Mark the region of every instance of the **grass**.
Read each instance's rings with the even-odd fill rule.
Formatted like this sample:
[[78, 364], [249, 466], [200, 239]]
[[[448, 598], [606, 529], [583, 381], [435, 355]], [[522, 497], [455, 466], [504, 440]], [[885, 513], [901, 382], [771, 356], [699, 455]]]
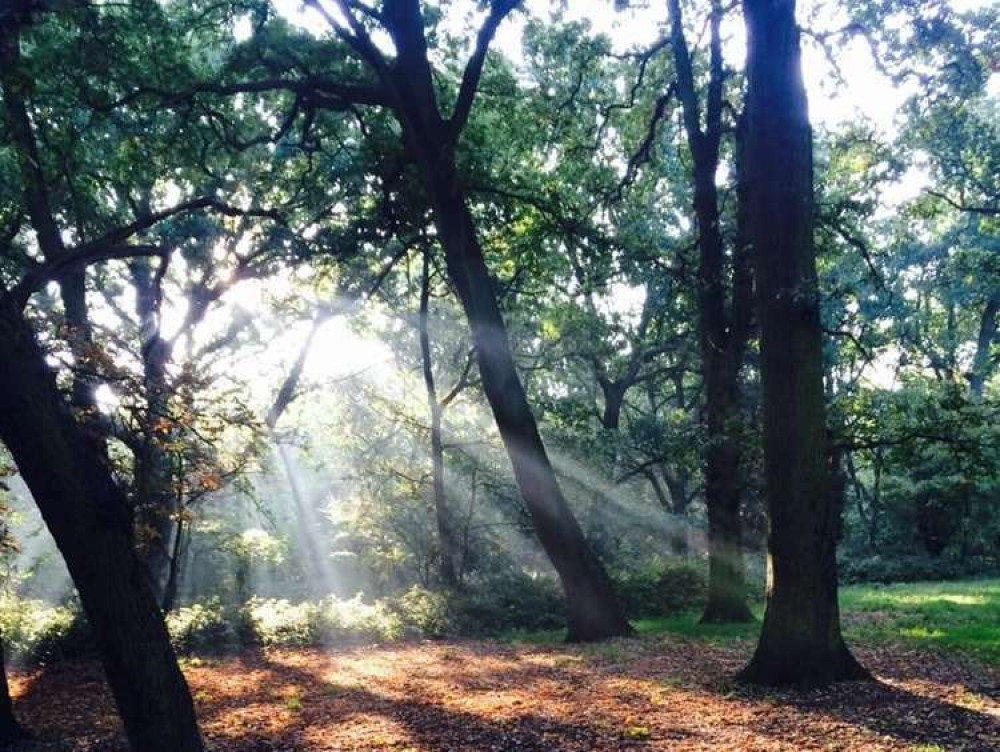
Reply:
[[[850, 641], [859, 643], [900, 642], [927, 648], [937, 648], [968, 653], [995, 665], [1000, 665], [1000, 578], [951, 582], [927, 582], [885, 585], [877, 584], [853, 585], [840, 588], [840, 600], [845, 634]], [[753, 640], [759, 632], [762, 607], [753, 609], [759, 620], [746, 624], [703, 625], [699, 623], [699, 613], [691, 612], [665, 617], [636, 620], [632, 623], [641, 635], [670, 634], [711, 641]], [[561, 630], [530, 633], [522, 632], [509, 635], [508, 641], [524, 644], [551, 644], [563, 640], [564, 634]]]
[[955, 582], [852, 586], [841, 590], [841, 603], [848, 637], [861, 642], [900, 640], [926, 647], [937, 647], [970, 653], [1000, 666], [1000, 579]]

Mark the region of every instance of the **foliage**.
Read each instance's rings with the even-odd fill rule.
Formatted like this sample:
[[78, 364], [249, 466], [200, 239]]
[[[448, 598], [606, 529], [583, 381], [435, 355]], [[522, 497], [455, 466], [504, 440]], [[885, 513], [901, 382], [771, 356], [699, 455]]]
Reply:
[[166, 615], [166, 623], [174, 649], [183, 654], [212, 652], [231, 646], [234, 637], [231, 624], [220, 600], [216, 598], [200, 603], [196, 603], [176, 609]]
[[684, 560], [661, 560], [652, 562], [642, 569], [623, 572], [614, 577], [620, 596], [624, 602], [629, 616], [633, 618], [663, 617], [698, 608], [704, 600], [707, 584], [704, 569]]
[[3, 635], [5, 648], [17, 659], [29, 662], [42, 662], [91, 654], [92, 640], [89, 628], [77, 604], [55, 606], [40, 600], [20, 598], [7, 594], [0, 596], [0, 631]]
[[284, 599], [265, 599], [254, 597], [241, 610], [241, 631], [245, 641], [271, 647], [277, 646], [329, 645], [350, 642], [384, 642], [398, 640], [402, 635], [402, 625], [398, 617], [383, 603], [365, 603], [360, 594], [344, 601], [333, 597], [316, 602], [293, 603]]

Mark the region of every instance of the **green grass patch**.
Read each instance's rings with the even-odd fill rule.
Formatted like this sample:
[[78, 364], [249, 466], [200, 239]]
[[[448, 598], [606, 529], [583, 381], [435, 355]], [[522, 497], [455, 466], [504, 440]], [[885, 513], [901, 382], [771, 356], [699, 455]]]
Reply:
[[701, 613], [697, 612], [689, 612], [684, 614], [666, 617], [638, 620], [633, 623], [637, 631], [643, 635], [670, 634], [713, 641], [727, 641], [735, 639], [752, 639], [758, 635], [760, 627], [759, 614], [757, 621], [746, 623], [724, 624], [703, 624], [699, 621]]
[[841, 603], [847, 637], [856, 642], [873, 642], [898, 640], [928, 647], [951, 649], [968, 652], [992, 663], [1000, 664], [1000, 579], [951, 582], [859, 585], [841, 588]]
[[[867, 584], [842, 587], [840, 591], [841, 608], [846, 636], [853, 643], [901, 642], [929, 648], [939, 648], [967, 652], [988, 662], [1000, 665], [1000, 579], [948, 582], [927, 582], [886, 585]], [[761, 608], [755, 608], [756, 622], [742, 624], [700, 624], [700, 613], [692, 612], [666, 617], [632, 620], [639, 635], [669, 634], [710, 641], [755, 640], [760, 630]], [[561, 629], [541, 632], [517, 632], [506, 635], [504, 640], [515, 644], [550, 645], [562, 642], [566, 634]]]

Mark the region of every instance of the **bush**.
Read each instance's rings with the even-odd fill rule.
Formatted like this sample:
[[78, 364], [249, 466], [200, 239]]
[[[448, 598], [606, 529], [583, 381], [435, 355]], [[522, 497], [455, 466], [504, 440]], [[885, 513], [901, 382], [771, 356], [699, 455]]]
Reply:
[[93, 647], [91, 633], [79, 607], [74, 601], [66, 605], [53, 605], [41, 600], [24, 600], [11, 595], [0, 596], [0, 632], [3, 636], [5, 648], [16, 658], [29, 662], [47, 661], [75, 657], [89, 653]]
[[630, 618], [644, 618], [670, 615], [697, 608], [704, 602], [707, 586], [705, 573], [702, 568], [686, 561], [659, 560], [641, 569], [617, 573], [614, 577], [616, 589]]
[[565, 605], [562, 592], [556, 579], [549, 576], [514, 573], [470, 583], [466, 589], [451, 596], [451, 619], [454, 633], [472, 636], [493, 636], [512, 631], [536, 631], [558, 629], [565, 626]]
[[294, 604], [286, 599], [267, 599], [254, 596], [244, 605], [240, 612], [240, 631], [244, 641], [269, 646], [304, 646], [319, 644], [319, 625], [321, 608], [318, 604], [309, 602]]
[[201, 603], [197, 603], [174, 610], [166, 615], [166, 625], [175, 649], [180, 653], [209, 652], [220, 650], [230, 645], [233, 637], [229, 619], [219, 599], [213, 598]]
[[246, 642], [270, 646], [312, 646], [365, 641], [378, 642], [399, 640], [404, 634], [402, 619], [383, 602], [365, 603], [360, 594], [351, 599], [343, 600], [332, 597], [316, 602], [293, 603], [286, 599], [266, 599], [254, 597], [241, 609], [241, 634]]
[[875, 556], [862, 558], [845, 559], [840, 566], [840, 578], [842, 582], [849, 583], [877, 582], [881, 583], [954, 580], [984, 575], [997, 572], [996, 562], [969, 557], [965, 560], [949, 557], [933, 557], [921, 555]]
[[454, 633], [455, 629], [452, 599], [448, 594], [432, 591], [420, 586], [413, 586], [402, 595], [390, 601], [390, 606], [397, 616], [406, 634], [414, 636], [433, 638], [442, 638]]
[[360, 593], [351, 599], [343, 600], [331, 596], [320, 603], [318, 633], [320, 641], [325, 644], [332, 643], [365, 641], [388, 642], [399, 640], [403, 636], [404, 630], [402, 620], [385, 602], [365, 603]]

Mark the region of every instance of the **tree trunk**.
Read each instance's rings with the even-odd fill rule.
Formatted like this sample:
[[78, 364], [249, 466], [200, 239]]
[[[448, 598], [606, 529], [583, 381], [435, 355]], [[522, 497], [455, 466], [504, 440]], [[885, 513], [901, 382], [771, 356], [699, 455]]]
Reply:
[[86, 440], [59, 394], [53, 377], [26, 321], [8, 298], [0, 304], [0, 437], [9, 450], [65, 560], [78, 591], [86, 615], [94, 631], [102, 660], [132, 748], [146, 752], [194, 752], [202, 749], [190, 694], [176, 661], [159, 608], [149, 586], [147, 575], [132, 546], [126, 500], [93, 442]]
[[12, 702], [9, 691], [5, 667], [5, 658], [3, 652], [3, 643], [0, 641], [0, 746], [7, 745], [27, 737], [27, 734], [18, 722], [14, 714]]
[[767, 685], [819, 684], [868, 676], [846, 647], [840, 631], [834, 532], [836, 523], [828, 460], [821, 328], [813, 233], [812, 143], [805, 92], [801, 76], [799, 39], [794, 0], [743, 0], [748, 36], [748, 75], [746, 155], [749, 237], [754, 256], [760, 319], [766, 499], [770, 516], [767, 605], [761, 634], [753, 659], [740, 675], [743, 680]]
[[423, 376], [431, 422], [430, 430], [432, 469], [432, 491], [438, 538], [438, 573], [444, 585], [453, 586], [457, 584], [455, 561], [456, 544], [446, 494], [444, 472], [444, 456], [442, 434], [443, 407], [438, 398], [434, 375], [428, 323], [430, 290], [430, 252], [424, 250], [418, 323]]
[[590, 547], [558, 484], [516, 368], [505, 326], [465, 199], [458, 187], [458, 176], [450, 164], [427, 176], [434, 197], [435, 215], [449, 270], [470, 324], [483, 386], [514, 471], [515, 477], [541, 543], [558, 573], [567, 599], [568, 621], [568, 639], [572, 641], [592, 641], [629, 634], [631, 629], [605, 569]]
[[742, 248], [734, 250], [732, 307], [727, 312], [725, 271], [725, 245], [721, 229], [718, 192], [715, 181], [719, 165], [722, 128], [722, 88], [724, 76], [720, 29], [722, 9], [713, 3], [711, 21], [710, 79], [707, 90], [705, 124], [702, 128], [698, 94], [696, 90], [690, 54], [684, 35], [680, 0], [669, 0], [672, 46], [677, 77], [677, 85], [692, 162], [693, 205], [697, 221], [699, 333], [702, 377], [705, 388], [704, 422], [707, 446], [704, 462], [705, 500], [708, 514], [709, 572], [708, 596], [702, 622], [750, 621], [753, 617], [746, 603], [741, 533], [740, 449], [736, 415], [738, 380], [749, 331], [746, 319], [750, 313], [741, 294], [738, 263]]
[[170, 355], [170, 346], [162, 337], [160, 327], [160, 286], [159, 273], [152, 270], [149, 259], [135, 259], [129, 265], [136, 293], [136, 313], [140, 323], [140, 354], [143, 371], [143, 385], [145, 397], [141, 447], [135, 456], [134, 504], [137, 545], [148, 572], [158, 603], [166, 610], [173, 562], [174, 541], [178, 533], [178, 500], [173, 488], [173, 471], [171, 457], [166, 448], [174, 432], [166, 368]]
[[[470, 60], [453, 117], [446, 121], [438, 108], [435, 80], [428, 57], [423, 15], [418, 0], [385, 0], [380, 17], [393, 42], [396, 55], [390, 64], [367, 37], [354, 38], [354, 46], [381, 81], [410, 153], [416, 163], [446, 259], [447, 272], [456, 289], [470, 327], [483, 388], [508, 455], [520, 491], [540, 542], [558, 573], [567, 601], [568, 640], [593, 641], [628, 634], [632, 631], [606, 571], [588, 543], [559, 486], [519, 376], [496, 295], [457, 168], [455, 144], [466, 118], [455, 119], [463, 101], [470, 107], [478, 84], [477, 65]], [[477, 53], [484, 55], [493, 31], [485, 25], [479, 33]], [[517, 4], [513, 3], [503, 12], [488, 17], [496, 24]], [[352, 25], [360, 24], [352, 14]]]
[[742, 548], [741, 491], [739, 476], [739, 443], [729, 434], [735, 429], [723, 428], [715, 443], [708, 446], [706, 465], [706, 501], [708, 520], [709, 575], [707, 602], [701, 618], [702, 623], [751, 622], [753, 616], [747, 604]]
[[991, 349], [998, 340], [998, 329], [1000, 329], [1000, 291], [988, 299], [980, 319], [976, 350], [968, 378], [973, 398], [978, 401], [982, 398], [986, 381], [996, 366], [996, 362], [992, 357]]

